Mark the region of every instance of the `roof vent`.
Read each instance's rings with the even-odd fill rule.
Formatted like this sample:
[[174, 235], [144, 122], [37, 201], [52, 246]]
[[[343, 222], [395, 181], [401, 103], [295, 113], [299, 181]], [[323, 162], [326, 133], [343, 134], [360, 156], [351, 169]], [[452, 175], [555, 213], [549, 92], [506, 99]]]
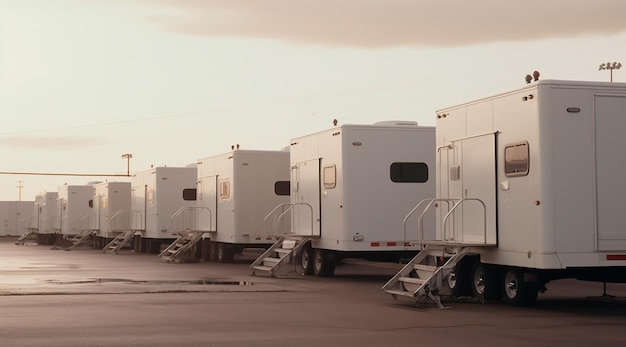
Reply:
[[389, 121], [383, 121], [374, 123], [374, 124], [379, 125], [398, 126], [418, 126], [418, 123], [415, 121], [406, 121], [393, 120]]

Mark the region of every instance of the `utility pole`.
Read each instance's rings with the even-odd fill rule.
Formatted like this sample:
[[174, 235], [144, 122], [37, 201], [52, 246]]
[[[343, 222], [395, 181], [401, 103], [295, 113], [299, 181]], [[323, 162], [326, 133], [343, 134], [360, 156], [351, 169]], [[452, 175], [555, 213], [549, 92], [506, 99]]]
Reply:
[[127, 159], [127, 176], [130, 176], [130, 159], [132, 158], [132, 154], [128, 153], [121, 155], [122, 159]]
[[18, 201], [21, 201], [22, 197], [22, 188], [24, 187], [22, 183], [25, 181], [19, 180], [17, 181], [18, 185], [16, 186], [18, 189]]
[[621, 68], [622, 64], [619, 62], [607, 62], [609, 63], [604, 63], [600, 64], [599, 69], [600, 70], [610, 70], [610, 81], [613, 82], [613, 70], [617, 70]]

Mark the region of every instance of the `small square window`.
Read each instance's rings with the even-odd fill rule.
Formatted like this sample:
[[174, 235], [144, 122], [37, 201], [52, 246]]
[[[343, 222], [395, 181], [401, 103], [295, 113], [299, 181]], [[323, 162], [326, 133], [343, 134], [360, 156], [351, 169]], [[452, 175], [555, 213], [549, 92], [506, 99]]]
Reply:
[[220, 198], [223, 199], [229, 199], [230, 197], [231, 192], [230, 191], [230, 183], [228, 180], [224, 180], [220, 182]]
[[528, 142], [519, 142], [521, 143], [516, 143], [505, 146], [504, 153], [504, 163], [505, 175], [508, 177], [527, 176], [529, 172], [529, 147]]
[[332, 166], [327, 166], [323, 168], [323, 178], [324, 188], [327, 189], [332, 189], [336, 187], [336, 166], [334, 165], [330, 165]]

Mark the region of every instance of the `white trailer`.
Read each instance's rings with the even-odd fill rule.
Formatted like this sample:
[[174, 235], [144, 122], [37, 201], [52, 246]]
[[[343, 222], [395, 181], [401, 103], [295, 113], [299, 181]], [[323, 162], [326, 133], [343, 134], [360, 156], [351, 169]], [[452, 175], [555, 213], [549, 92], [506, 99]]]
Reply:
[[59, 229], [64, 239], [78, 235], [85, 228], [84, 224], [85, 216], [93, 215], [94, 211], [93, 206], [93, 195], [94, 189], [93, 185], [71, 185], [66, 184], [58, 187], [58, 205], [60, 209], [61, 216]]
[[[623, 223], [622, 201], [626, 193], [626, 181], [620, 176], [626, 165], [623, 159], [626, 148], [623, 132], [626, 127], [626, 84], [547, 80], [537, 82], [520, 89], [437, 111], [437, 199], [427, 206], [437, 211], [437, 237], [433, 240], [421, 239], [417, 242], [439, 244], [453, 261], [440, 272], [448, 281], [443, 280], [452, 295], [472, 295], [485, 299], [502, 299], [513, 304], [531, 305], [549, 281], [562, 278], [607, 282], [626, 282], [626, 229]], [[428, 296], [428, 285], [409, 289], [410, 274], [415, 272], [409, 266], [382, 288], [391, 294], [418, 297]], [[431, 291], [435, 284], [429, 279]]]
[[58, 192], [43, 192], [36, 195], [33, 207], [34, 209], [31, 219], [28, 223], [30, 229], [37, 234], [37, 241], [39, 244], [50, 245], [56, 241], [57, 234], [60, 230], [55, 229], [55, 225], [60, 224], [60, 209], [57, 202]]
[[229, 262], [245, 248], [267, 248], [276, 242], [275, 233], [271, 234], [266, 233], [265, 218], [269, 211], [279, 204], [289, 205], [289, 151], [238, 150], [198, 160], [197, 167], [198, 176], [197, 187], [197, 206], [210, 212], [199, 211], [199, 230], [213, 231], [205, 234], [205, 239], [203, 243], [203, 257], [213, 261]]
[[[159, 253], [162, 245], [171, 243], [181, 230], [174, 230], [172, 217], [182, 208], [196, 206], [196, 185], [197, 171], [195, 165], [187, 167], [157, 167], [134, 174], [131, 180], [131, 209], [136, 212], [131, 216], [133, 228], [142, 229], [140, 238], [136, 244], [136, 251], [152, 253]], [[136, 220], [138, 218], [143, 220]]]
[[33, 207], [34, 201], [0, 201], [0, 221], [2, 221], [0, 232], [0, 236], [20, 236], [25, 232], [28, 227], [28, 223], [33, 214]]
[[[403, 219], [412, 205], [425, 198], [433, 195], [435, 191], [435, 128], [419, 126], [414, 122], [391, 121], [367, 125], [342, 125], [320, 132], [292, 139], [290, 143], [291, 221], [291, 234], [302, 239], [294, 248], [302, 247], [300, 253], [301, 273], [322, 276], [332, 276], [337, 262], [344, 258], [397, 261], [404, 257], [410, 258], [419, 250], [419, 246], [405, 244]], [[263, 255], [253, 265], [253, 270], [270, 270], [268, 255]], [[426, 224], [432, 227], [434, 223], [434, 213], [426, 220]]]
[[95, 243], [97, 248], [102, 248], [105, 244], [104, 240], [114, 238], [114, 230], [121, 230], [124, 226], [112, 224], [111, 217], [120, 211], [131, 211], [131, 182], [102, 182], [94, 185], [93, 202], [94, 215], [87, 223], [83, 223], [83, 228], [93, 228], [97, 230]]

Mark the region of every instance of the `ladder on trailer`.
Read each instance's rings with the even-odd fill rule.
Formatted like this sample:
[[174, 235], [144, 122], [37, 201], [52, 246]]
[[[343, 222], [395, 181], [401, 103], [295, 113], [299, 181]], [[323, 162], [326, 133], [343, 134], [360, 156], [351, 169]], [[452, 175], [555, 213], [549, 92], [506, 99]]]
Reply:
[[72, 243], [69, 247], [65, 248], [66, 252], [74, 248], [78, 247], [82, 245], [86, 242], [91, 239], [93, 235], [98, 231], [96, 230], [83, 230], [76, 235], [69, 239]]
[[137, 232], [141, 232], [145, 231], [144, 216], [141, 211], [129, 210], [119, 210], [110, 217], [111, 232], [117, 233], [116, 237], [103, 248], [103, 253], [113, 253], [117, 254], [119, 250], [126, 246]]
[[27, 241], [28, 240], [33, 238], [36, 236], [38, 229], [34, 228], [29, 228], [15, 241], [15, 245], [24, 245]]
[[188, 231], [179, 235], [179, 237], [159, 254], [157, 258], [164, 260], [168, 262], [179, 262], [183, 261], [186, 254], [190, 250], [201, 240], [204, 233], [203, 231]]
[[294, 269], [295, 271], [295, 262], [293, 260], [295, 254], [308, 242], [312, 239], [312, 237], [300, 236], [291, 235], [293, 236], [283, 236], [269, 248], [250, 265], [251, 271], [251, 275], [255, 275], [258, 273], [266, 274], [272, 277], [276, 277], [279, 273], [279, 270], [284, 270], [287, 265], [293, 263]]
[[117, 254], [119, 250], [120, 250], [127, 245], [135, 234], [136, 230], [126, 230], [117, 235], [116, 237], [103, 248], [103, 253], [113, 253]]
[[441, 308], [445, 308], [441, 302], [441, 296], [447, 295], [451, 295], [451, 287], [455, 278], [451, 274], [456, 265], [469, 251], [471, 247], [436, 245], [428, 245], [419, 253], [390, 280], [382, 287], [382, 291], [393, 296], [394, 300], [400, 297], [410, 298], [417, 303], [424, 303], [430, 301], [434, 302]]
[[215, 230], [197, 230], [198, 226], [201, 225], [200, 221], [203, 220], [207, 222], [210, 227], [212, 224], [212, 213], [210, 209], [206, 207], [189, 206], [179, 208], [171, 218], [172, 230], [179, 235], [176, 240], [161, 252], [157, 257], [168, 262], [181, 262], [193, 247], [201, 240], [204, 233], [215, 233]]

